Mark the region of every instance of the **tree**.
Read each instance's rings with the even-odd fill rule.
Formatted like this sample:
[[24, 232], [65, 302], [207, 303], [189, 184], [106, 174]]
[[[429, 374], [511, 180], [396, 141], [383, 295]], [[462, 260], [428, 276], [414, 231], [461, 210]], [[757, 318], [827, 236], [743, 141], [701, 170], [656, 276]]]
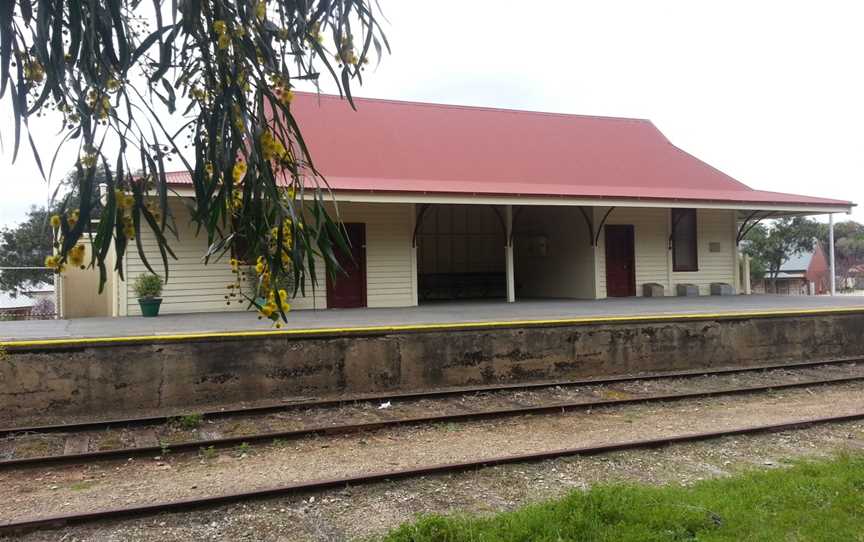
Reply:
[[864, 260], [864, 236], [845, 236], [835, 240], [835, 272], [845, 287], [852, 273], [853, 268], [860, 265]]
[[[50, 214], [46, 208], [33, 206], [29, 211], [25, 220], [14, 228], [3, 228], [0, 232], [0, 267], [43, 267], [45, 260], [52, 252], [52, 234], [49, 222]], [[36, 270], [5, 270], [0, 273], [0, 289], [16, 296], [20, 290], [30, 285], [49, 280], [51, 276], [44, 271]]]
[[[221, 256], [239, 239], [258, 260], [259, 296], [272, 298], [277, 280], [290, 274], [297, 293], [308, 273], [314, 282], [314, 255], [322, 256], [330, 269], [339, 269], [335, 251], [347, 250], [343, 229], [324, 209], [323, 180], [318, 173], [291, 112], [292, 90], [300, 80], [317, 83], [322, 72], [329, 74], [350, 102], [352, 80], [361, 81], [362, 72], [371, 55], [380, 57], [387, 43], [376, 18], [377, 0], [230, 0], [176, 1], [103, 0], [98, 2], [58, 0], [10, 0], [0, 3], [0, 98], [7, 97], [15, 118], [14, 147], [16, 155], [24, 133], [41, 169], [44, 162], [27, 120], [55, 109], [65, 144], [77, 145], [80, 155], [75, 165], [74, 191], [82, 204], [77, 210], [62, 205], [54, 222], [59, 245], [58, 269], [65, 265], [91, 220], [97, 220], [90, 265], [98, 268], [104, 286], [108, 251], [115, 250], [117, 266], [132, 242], [151, 272], [139, 240], [142, 227], [151, 230], [159, 246], [166, 280], [172, 253], [168, 239], [173, 230], [167, 201], [166, 162], [179, 161], [191, 174], [195, 193], [193, 219], [206, 234], [210, 245], [206, 258]], [[96, 210], [89, 203], [96, 192], [96, 170], [104, 170], [109, 190], [105, 209]], [[76, 211], [81, 218], [73, 226], [68, 217]], [[283, 316], [282, 303], [269, 303]]]
[[[851, 220], [836, 223], [834, 230], [835, 268], [835, 272], [842, 284], [846, 284], [848, 278], [850, 278], [852, 268], [864, 264], [864, 225]], [[823, 247], [830, 247], [828, 224], [819, 224], [819, 240]]]
[[768, 276], [776, 289], [776, 279], [783, 264], [797, 253], [813, 251], [818, 235], [818, 225], [815, 221], [802, 217], [787, 218], [774, 220], [769, 226], [760, 224], [750, 230], [746, 237], [742, 247], [743, 252], [752, 257], [751, 270], [751, 275], [757, 279]]
[[[835, 243], [841, 239], [846, 238], [860, 238], [864, 237], [864, 225], [852, 220], [835, 223], [834, 232]], [[829, 247], [829, 228], [828, 224], [819, 223], [818, 228], [818, 237], [820, 244], [825, 247]]]
[[[53, 254], [54, 241], [50, 218], [62, 208], [80, 208], [80, 203], [77, 193], [69, 188], [74, 185], [76, 174], [74, 170], [67, 174], [59, 185], [49, 209], [44, 206], [32, 206], [29, 211], [25, 220], [15, 227], [6, 227], [0, 230], [0, 267], [44, 267], [47, 258]], [[39, 282], [50, 281], [52, 275], [44, 270], [5, 270], [0, 273], [0, 289], [14, 296], [22, 289]], [[101, 208], [98, 196], [94, 192], [90, 206], [98, 213]], [[97, 184], [105, 181], [105, 170], [97, 170], [94, 179]], [[68, 219], [74, 221], [74, 215], [70, 215]]]

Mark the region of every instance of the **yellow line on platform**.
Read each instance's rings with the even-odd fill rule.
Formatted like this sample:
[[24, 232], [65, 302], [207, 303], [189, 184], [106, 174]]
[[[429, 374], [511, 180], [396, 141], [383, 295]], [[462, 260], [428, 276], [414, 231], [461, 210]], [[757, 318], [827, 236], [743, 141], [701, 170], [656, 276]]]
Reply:
[[857, 307], [786, 310], [773, 310], [703, 313], [686, 313], [620, 316], [591, 316], [572, 318], [442, 323], [316, 328], [278, 330], [202, 332], [198, 333], [109, 337], [64, 338], [12, 341], [0, 341], [0, 347], [29, 347], [123, 343], [149, 341], [178, 341], [202, 339], [309, 336], [323, 335], [375, 333], [470, 329], [486, 329], [506, 327], [520, 327], [585, 324], [598, 324], [623, 322], [693, 320], [710, 319], [755, 318], [759, 317], [825, 315], [864, 312], [864, 306]]

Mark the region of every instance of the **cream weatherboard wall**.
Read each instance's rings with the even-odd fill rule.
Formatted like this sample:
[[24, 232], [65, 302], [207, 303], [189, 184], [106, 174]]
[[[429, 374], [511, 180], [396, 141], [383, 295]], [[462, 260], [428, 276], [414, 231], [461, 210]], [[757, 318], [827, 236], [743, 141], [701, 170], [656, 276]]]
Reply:
[[[70, 318], [101, 317], [113, 316], [112, 301], [117, 298], [116, 287], [116, 282], [112, 273], [107, 273], [107, 280], [103, 287], [103, 291], [99, 294], [99, 274], [98, 269], [92, 268], [81, 269], [68, 265], [62, 274], [56, 276], [57, 298], [59, 302], [58, 310], [61, 318], [66, 319]], [[89, 262], [92, 256], [92, 245], [89, 238], [85, 236], [78, 242], [85, 247], [84, 261]], [[113, 268], [113, 251], [108, 251], [106, 266], [109, 270]]]
[[673, 286], [678, 283], [690, 283], [698, 285], [701, 295], [710, 295], [710, 284], [717, 282], [729, 284], [737, 288], [736, 272], [737, 266], [737, 256], [735, 243], [736, 229], [736, 212], [727, 211], [700, 209], [697, 211], [698, 245], [698, 272], [672, 272], [672, 262], [671, 251], [669, 255], [669, 265]]
[[[360, 222], [366, 224], [366, 251], [367, 303], [369, 307], [411, 306], [416, 304], [416, 259], [411, 243], [414, 221], [414, 204], [341, 203], [337, 206], [343, 222]], [[206, 235], [196, 236], [188, 211], [179, 198], [172, 198], [171, 205], [177, 224], [179, 240], [173, 239], [171, 245], [178, 259], [170, 262], [170, 275], [163, 292], [162, 313], [220, 312], [245, 310], [245, 303], [234, 302], [227, 306], [224, 296], [228, 291], [226, 286], [234, 280], [226, 258], [204, 265], [201, 259], [207, 248]], [[121, 315], [140, 315], [140, 310], [133, 289], [134, 278], [147, 270], [135, 249], [126, 254], [125, 272], [128, 280], [121, 283], [117, 312]], [[305, 297], [299, 297], [291, 301], [293, 309], [326, 308], [326, 286], [323, 262], [318, 260], [318, 289], [312, 289], [311, 280], [307, 280]], [[153, 233], [143, 232], [142, 243], [148, 260], [158, 272], [161, 268], [161, 262]]]
[[[412, 242], [415, 219], [415, 204], [362, 203], [342, 202], [338, 206], [340, 218], [346, 223], [361, 222], [366, 224], [366, 257], [367, 303], [368, 307], [389, 307], [412, 306], [417, 304], [416, 255]], [[326, 304], [326, 294], [323, 300]]]
[[[606, 298], [605, 241], [602, 231], [597, 248], [591, 249], [584, 220], [574, 207], [526, 208], [516, 222], [516, 280], [523, 298], [537, 297]], [[711, 282], [735, 283], [735, 211], [700, 208], [697, 213], [699, 271], [690, 273], [674, 273], [668, 244], [670, 225], [669, 208], [618, 208], [610, 213], [607, 224], [634, 224], [637, 295], [642, 295], [642, 284], [654, 281], [664, 286], [666, 295], [675, 295], [675, 285], [681, 283], [698, 284], [701, 294], [708, 295]], [[366, 254], [367, 306], [372, 307], [413, 306], [417, 304], [417, 251], [411, 246], [416, 211], [413, 203], [376, 203], [342, 201], [338, 206], [341, 219], [346, 223], [357, 222], [366, 224]], [[212, 312], [245, 310], [245, 304], [235, 302], [227, 306], [224, 297], [233, 278], [227, 261], [216, 261], [204, 266], [201, 257], [206, 251], [206, 238], [195, 234], [186, 208], [178, 197], [171, 200], [180, 239], [171, 243], [179, 260], [171, 262], [171, 273], [163, 293], [162, 313]], [[133, 249], [125, 257], [126, 282], [119, 282], [115, 315], [138, 315], [140, 311], [132, 286], [133, 279], [147, 270]], [[318, 261], [318, 288], [313, 290], [311, 281], [307, 281], [306, 296], [292, 300], [294, 309], [327, 308], [324, 266]], [[142, 241], [148, 260], [159, 270], [160, 260], [153, 235], [145, 232]], [[533, 243], [532, 239], [545, 241], [545, 252], [536, 254], [526, 249], [525, 243]], [[598, 224], [608, 208], [596, 207], [593, 211], [594, 224]]]
[[[163, 289], [160, 313], [212, 312], [244, 309], [238, 302], [228, 306], [223, 296], [228, 293], [226, 286], [234, 280], [226, 257], [218, 261], [212, 261], [206, 265], [201, 260], [207, 249], [206, 233], [196, 237], [194, 226], [189, 219], [189, 211], [179, 198], [171, 198], [169, 204], [176, 222], [179, 240], [169, 235], [169, 242], [178, 260], [169, 260], [169, 278]], [[140, 274], [148, 272], [134, 245], [126, 252], [124, 269], [126, 281], [121, 282], [120, 315], [141, 315], [134, 289], [134, 281]], [[141, 240], [147, 260], [154, 269], [161, 274], [162, 264], [154, 235], [148, 230], [142, 231]]]
[[[682, 283], [689, 283], [698, 285], [701, 295], [709, 295], [711, 282], [720, 282], [735, 285], [736, 258], [734, 241], [736, 220], [735, 212], [730, 210], [697, 209], [698, 272], [673, 272], [672, 259], [669, 243], [671, 226], [670, 210], [661, 208], [615, 208], [608, 217], [606, 224], [634, 224], [635, 248], [635, 271], [637, 296], [642, 296], [642, 284], [654, 282], [663, 285], [665, 296], [675, 295], [675, 285]], [[601, 232], [596, 254], [597, 298], [606, 298], [605, 235]], [[594, 223], [599, 224], [608, 208], [594, 208]]]

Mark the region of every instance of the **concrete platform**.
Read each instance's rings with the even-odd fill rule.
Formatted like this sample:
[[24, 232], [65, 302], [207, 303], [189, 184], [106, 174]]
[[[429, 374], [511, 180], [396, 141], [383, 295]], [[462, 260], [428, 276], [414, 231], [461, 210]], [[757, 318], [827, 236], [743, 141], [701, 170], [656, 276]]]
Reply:
[[[291, 313], [283, 330], [311, 330], [399, 326], [420, 326], [495, 322], [499, 323], [573, 319], [602, 321], [618, 317], [667, 317], [677, 315], [688, 318], [696, 315], [727, 316], [773, 312], [793, 314], [814, 311], [864, 309], [864, 297], [848, 296], [788, 296], [755, 295], [751, 296], [709, 297], [620, 298], [601, 300], [525, 300], [512, 303], [483, 301], [441, 302], [406, 308], [305, 310]], [[88, 318], [65, 320], [0, 322], [0, 342], [30, 341], [35, 340], [160, 336], [273, 330], [269, 322], [258, 320], [255, 314], [251, 313], [224, 313], [165, 315], [154, 318], [131, 317], [113, 318]]]
[[501, 383], [560, 380], [718, 367], [783, 364], [824, 359], [861, 359], [864, 355], [864, 305], [854, 298], [702, 298], [633, 299], [584, 302], [564, 301], [442, 304], [408, 309], [353, 310], [292, 313], [290, 330], [275, 330], [248, 314], [166, 316], [153, 319], [110, 319], [4, 324], [5, 330], [18, 329], [48, 339], [0, 341], [0, 411], [10, 417], [43, 413], [86, 415], [164, 408], [183, 408], [258, 400], [291, 400], [326, 395], [410, 391]]

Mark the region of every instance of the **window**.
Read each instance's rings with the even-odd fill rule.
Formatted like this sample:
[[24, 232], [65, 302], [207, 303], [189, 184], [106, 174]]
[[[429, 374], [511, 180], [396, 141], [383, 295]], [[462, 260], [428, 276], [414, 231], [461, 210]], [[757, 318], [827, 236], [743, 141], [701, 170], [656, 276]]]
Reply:
[[698, 271], [697, 215], [696, 209], [672, 209], [672, 240], [673, 262], [673, 271], [678, 272]]

